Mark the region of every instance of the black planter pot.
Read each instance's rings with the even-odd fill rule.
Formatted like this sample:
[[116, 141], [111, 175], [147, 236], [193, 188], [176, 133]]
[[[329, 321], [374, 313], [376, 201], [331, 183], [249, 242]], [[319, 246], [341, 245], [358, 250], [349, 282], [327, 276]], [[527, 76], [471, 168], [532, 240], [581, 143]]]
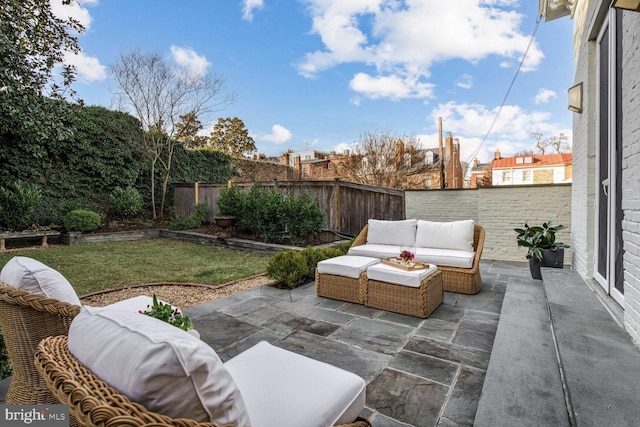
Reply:
[[559, 248], [554, 251], [547, 249], [543, 249], [543, 258], [541, 262], [534, 257], [529, 259], [530, 272], [533, 279], [541, 280], [542, 278], [540, 268], [542, 267], [563, 268], [564, 252], [564, 248]]

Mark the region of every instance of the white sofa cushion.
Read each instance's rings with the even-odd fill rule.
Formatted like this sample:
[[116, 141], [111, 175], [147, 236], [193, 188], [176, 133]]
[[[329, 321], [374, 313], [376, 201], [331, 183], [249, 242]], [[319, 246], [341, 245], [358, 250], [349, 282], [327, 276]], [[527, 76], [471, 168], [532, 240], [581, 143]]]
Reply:
[[401, 246], [390, 245], [380, 244], [371, 244], [367, 243], [367, 244], [351, 247], [348, 251], [348, 256], [356, 256], [376, 258], [381, 258], [398, 257], [403, 247]]
[[381, 259], [377, 258], [358, 256], [340, 256], [324, 260], [317, 263], [317, 271], [321, 274], [327, 274], [357, 279], [359, 278], [361, 273], [367, 269], [371, 265], [379, 263]]
[[55, 269], [47, 266], [41, 262], [28, 257], [16, 256], [7, 262], [0, 273], [0, 281], [8, 285], [65, 302], [76, 305], [81, 305], [80, 301], [74, 289], [65, 277]]
[[412, 270], [404, 270], [400, 268], [381, 263], [371, 266], [367, 271], [367, 275], [368, 279], [405, 286], [410, 287], [418, 288], [426, 277], [434, 273], [437, 269], [436, 265], [431, 265], [428, 269]]
[[415, 246], [418, 247], [440, 249], [450, 249], [466, 251], [473, 251], [474, 227], [474, 220], [468, 220], [449, 222], [436, 222], [419, 220], [417, 224], [416, 241]]
[[466, 251], [447, 249], [442, 249], [424, 248], [416, 247], [415, 260], [418, 261], [436, 265], [461, 268], [472, 268], [475, 256], [475, 252], [471, 251]]
[[225, 365], [241, 391], [247, 405], [253, 427], [322, 427], [353, 422], [364, 408], [366, 388], [364, 380], [355, 374], [325, 363], [285, 350], [263, 341], [226, 362]]
[[189, 418], [200, 422], [209, 421], [224, 425], [229, 424], [245, 426], [250, 424], [249, 416], [240, 392], [228, 371], [213, 349], [200, 340], [180, 329], [160, 320], [142, 314], [115, 309], [84, 307], [72, 322], [69, 331], [68, 345], [70, 352], [93, 373], [130, 399], [143, 405], [148, 409], [175, 418]]
[[417, 220], [413, 219], [397, 221], [380, 220], [368, 219], [367, 243], [374, 244], [381, 244], [413, 247], [415, 245]]

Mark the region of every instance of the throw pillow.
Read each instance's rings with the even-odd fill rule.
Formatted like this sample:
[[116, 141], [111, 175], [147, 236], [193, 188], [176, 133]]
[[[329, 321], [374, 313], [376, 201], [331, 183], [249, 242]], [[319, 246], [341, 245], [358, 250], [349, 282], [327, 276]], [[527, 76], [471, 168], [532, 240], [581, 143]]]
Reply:
[[449, 249], [469, 251], [474, 251], [473, 245], [474, 233], [474, 220], [468, 220], [449, 222], [436, 222], [419, 220], [417, 225], [416, 242], [416, 247], [421, 247], [439, 249]]
[[223, 425], [230, 424], [240, 426], [250, 425], [248, 413], [241, 395], [234, 381], [213, 349], [202, 341], [180, 329], [160, 320], [142, 314], [108, 308], [83, 307], [81, 313], [72, 320], [69, 332], [68, 344], [70, 352], [94, 374], [134, 402], [140, 403], [148, 409], [175, 418], [188, 418], [200, 422], [213, 422]]
[[57, 271], [34, 259], [26, 257], [16, 256], [7, 262], [0, 273], [0, 281], [8, 285], [27, 291], [35, 293], [75, 305], [81, 305], [80, 301], [74, 289], [65, 277]]
[[380, 244], [400, 246], [415, 246], [417, 220], [415, 219], [394, 221], [369, 219], [368, 223], [367, 240], [367, 244]]

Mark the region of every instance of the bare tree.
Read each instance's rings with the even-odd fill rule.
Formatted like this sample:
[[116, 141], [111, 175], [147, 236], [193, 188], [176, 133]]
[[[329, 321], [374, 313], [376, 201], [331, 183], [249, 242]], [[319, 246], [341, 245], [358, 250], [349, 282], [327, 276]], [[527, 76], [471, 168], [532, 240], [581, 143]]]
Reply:
[[409, 172], [414, 164], [419, 151], [417, 138], [397, 135], [386, 132], [381, 133], [367, 132], [360, 135], [359, 140], [352, 145], [350, 153], [341, 163], [340, 174], [347, 180], [379, 186], [394, 188], [405, 188], [407, 184], [407, 177]]
[[531, 132], [530, 136], [534, 139], [536, 140], [535, 146], [540, 152], [540, 154], [544, 155], [546, 150], [549, 145], [548, 139], [543, 139], [543, 134], [539, 132]]
[[[115, 92], [120, 108], [133, 113], [140, 121], [144, 131], [143, 150], [150, 164], [150, 184], [153, 212], [153, 218], [163, 217], [167, 188], [171, 172], [173, 153], [177, 144], [181, 144], [178, 123], [191, 112], [195, 118], [205, 119], [214, 112], [222, 109], [234, 101], [234, 94], [224, 93], [224, 80], [210, 74], [198, 74], [171, 66], [157, 53], [144, 53], [140, 51], [133, 51], [122, 53], [110, 69], [117, 86]], [[159, 164], [162, 169], [162, 184], [159, 216], [157, 212], [155, 192], [155, 175]]]
[[549, 146], [553, 147], [557, 153], [569, 152], [571, 149], [570, 145], [569, 145], [567, 136], [562, 132], [557, 136], [552, 136], [547, 139]]

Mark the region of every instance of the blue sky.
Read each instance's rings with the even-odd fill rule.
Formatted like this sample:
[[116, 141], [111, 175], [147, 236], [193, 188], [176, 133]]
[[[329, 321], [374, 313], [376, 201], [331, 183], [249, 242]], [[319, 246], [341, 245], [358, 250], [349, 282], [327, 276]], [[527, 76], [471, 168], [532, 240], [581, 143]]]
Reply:
[[71, 8], [57, 4], [62, 0], [50, 0], [59, 15], [69, 14], [80, 20], [88, 29], [78, 37], [82, 52], [79, 56], [68, 55], [66, 61], [77, 66], [79, 76], [73, 87], [87, 104], [113, 107], [109, 67], [121, 52], [136, 50], [161, 53], [170, 63], [223, 77], [226, 89], [237, 94], [236, 102], [207, 119], [211, 127], [218, 117], [240, 117], [251, 133], [261, 154], [278, 155], [288, 149], [299, 150], [342, 151], [366, 132], [387, 132], [418, 137], [424, 148], [437, 147], [437, 117], [443, 117], [443, 129], [460, 140], [463, 161], [472, 161], [475, 152], [482, 163], [490, 160], [498, 147], [504, 157], [534, 146], [531, 131], [546, 136], [571, 135], [572, 113], [567, 110], [567, 89], [573, 84], [572, 21], [567, 17], [550, 22], [541, 22], [535, 39], [492, 133], [482, 142], [507, 91], [537, 23], [537, 2], [529, 0], [228, 0], [83, 0]]

